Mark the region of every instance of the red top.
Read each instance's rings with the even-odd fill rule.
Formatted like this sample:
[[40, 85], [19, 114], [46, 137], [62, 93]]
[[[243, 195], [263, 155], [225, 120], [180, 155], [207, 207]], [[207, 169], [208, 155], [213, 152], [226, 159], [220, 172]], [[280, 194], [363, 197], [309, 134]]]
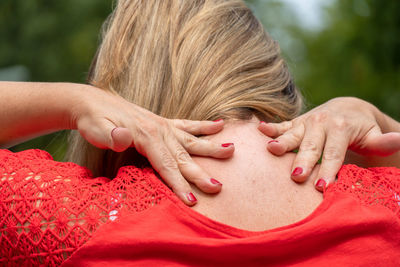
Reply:
[[111, 266], [215, 266], [219, 265], [242, 266], [256, 265], [345, 266], [400, 266], [400, 170], [395, 168], [378, 168], [364, 169], [351, 165], [343, 166], [338, 176], [338, 181], [327, 189], [322, 202], [313, 213], [297, 223], [265, 231], [255, 232], [238, 229], [212, 220], [185, 206], [154, 174], [150, 169], [141, 170], [132, 166], [121, 168], [116, 178], [111, 181], [105, 178], [92, 179], [88, 170], [74, 164], [54, 162], [47, 153], [39, 150], [32, 150], [19, 153], [12, 153], [6, 150], [0, 150], [0, 262], [12, 264], [54, 265], [62, 263], [66, 266], [99, 266], [107, 264]]

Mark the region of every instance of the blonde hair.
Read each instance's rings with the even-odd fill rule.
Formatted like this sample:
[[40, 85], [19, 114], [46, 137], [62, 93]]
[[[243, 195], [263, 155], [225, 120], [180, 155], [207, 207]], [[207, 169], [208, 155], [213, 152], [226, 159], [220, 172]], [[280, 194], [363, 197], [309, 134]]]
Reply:
[[[302, 106], [302, 99], [280, 54], [279, 46], [264, 30], [261, 24], [241, 0], [119, 0], [115, 9], [104, 26], [102, 42], [93, 61], [88, 81], [100, 88], [111, 91], [138, 105], [166, 118], [172, 118], [198, 120], [211, 120], [219, 118], [249, 119], [254, 115], [265, 121], [276, 121], [292, 119], [299, 114]], [[75, 132], [72, 136], [67, 159], [91, 169], [96, 176], [114, 177], [118, 168], [126, 164], [137, 163], [143, 159], [132, 148], [122, 153], [99, 149], [91, 145]]]

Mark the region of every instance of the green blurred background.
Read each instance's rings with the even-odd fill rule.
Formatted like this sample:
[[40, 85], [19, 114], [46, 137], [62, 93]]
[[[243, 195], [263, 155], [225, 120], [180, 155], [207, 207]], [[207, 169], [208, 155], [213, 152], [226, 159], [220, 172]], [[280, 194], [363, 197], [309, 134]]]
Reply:
[[[400, 51], [400, 0], [310, 0], [306, 1], [272, 0], [248, 0], [246, 1], [273, 37], [280, 43], [282, 51], [296, 80], [297, 85], [306, 97], [308, 110], [336, 96], [355, 96], [370, 101], [395, 119], [400, 120]], [[63, 81], [83, 83], [98, 42], [101, 24], [111, 11], [114, 0], [73, 0], [65, 1], [43, 0], [0, 0], [0, 80], [45, 81]], [[66, 147], [66, 131], [53, 134], [32, 140], [12, 148], [13, 152], [30, 148], [39, 148], [47, 150], [58, 160], [62, 160]]]

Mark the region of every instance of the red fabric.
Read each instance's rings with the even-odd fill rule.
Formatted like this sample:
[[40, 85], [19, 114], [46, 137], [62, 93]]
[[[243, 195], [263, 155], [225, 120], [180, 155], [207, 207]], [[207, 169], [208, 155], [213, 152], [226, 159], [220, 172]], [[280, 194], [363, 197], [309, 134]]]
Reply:
[[327, 266], [400, 266], [400, 170], [395, 168], [378, 168], [364, 169], [351, 165], [344, 166], [339, 173], [337, 182], [326, 190], [323, 201], [314, 212], [299, 222], [286, 226], [260, 232], [245, 231], [216, 222], [186, 207], [150, 170], [141, 170], [131, 166], [122, 168], [115, 179], [111, 181], [104, 178], [93, 179], [87, 170], [74, 164], [54, 162], [46, 152], [36, 150], [16, 153], [0, 149], [0, 261], [9, 265], [54, 265], [63, 263], [67, 266], [98, 266], [106, 264], [113, 266], [186, 266], [213, 266], [222, 265], [241, 266], [258, 265]]

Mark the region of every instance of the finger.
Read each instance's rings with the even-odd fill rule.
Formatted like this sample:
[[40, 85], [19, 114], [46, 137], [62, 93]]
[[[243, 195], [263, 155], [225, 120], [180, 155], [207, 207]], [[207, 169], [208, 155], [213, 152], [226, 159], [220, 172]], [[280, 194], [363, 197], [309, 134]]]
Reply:
[[299, 150], [293, 163], [291, 178], [297, 182], [304, 182], [309, 176], [314, 167], [320, 158], [322, 153], [325, 142], [325, 132], [322, 126], [314, 125], [306, 125], [305, 130], [304, 137], [300, 145]]
[[194, 162], [188, 153], [180, 143], [168, 133], [164, 138], [167, 146], [174, 157], [178, 165], [178, 167], [183, 176], [188, 181], [194, 184], [202, 191], [206, 193], [216, 193], [220, 191], [222, 184], [215, 179], [211, 177], [201, 168]]
[[221, 144], [209, 141], [209, 140], [198, 138], [185, 132], [180, 130], [173, 131], [175, 136], [179, 142], [189, 154], [217, 158], [227, 158], [232, 156], [234, 152], [235, 148], [233, 143], [225, 143]]
[[318, 181], [318, 175], [320, 168], [321, 165], [320, 164], [316, 164], [313, 169], [309, 177], [310, 181], [314, 181], [314, 184], [317, 179]]
[[134, 145], [136, 146], [144, 148], [144, 153], [147, 158], [152, 166], [159, 174], [166, 183], [173, 191], [186, 205], [191, 206], [195, 205], [198, 201], [192, 191], [190, 186], [186, 180], [182, 175], [180, 171], [177, 163], [167, 146], [162, 142], [156, 142], [152, 141], [147, 143], [139, 144], [139, 143]]
[[276, 137], [281, 135], [288, 131], [288, 130], [292, 128], [293, 124], [292, 121], [286, 121], [279, 123], [267, 123], [263, 121], [261, 121], [258, 128], [262, 133], [270, 137]]
[[171, 124], [175, 127], [193, 135], [205, 135], [214, 134], [222, 130], [224, 125], [224, 121], [222, 119], [214, 121], [198, 121], [184, 120], [174, 119], [172, 120], [168, 120], [173, 123]]
[[345, 157], [349, 142], [349, 138], [346, 132], [335, 131], [334, 133], [327, 133], [326, 143], [324, 148], [321, 165], [317, 178], [318, 179], [314, 184], [317, 190], [322, 191], [331, 184], [334, 183], [337, 174], [343, 163]]
[[300, 146], [302, 140], [304, 135], [304, 124], [302, 123], [294, 127], [289, 130], [282, 135], [275, 139], [269, 141], [267, 145], [267, 149], [272, 153], [279, 156], [287, 152], [292, 151]]
[[116, 152], [120, 152], [124, 151], [132, 145], [133, 139], [132, 135], [128, 129], [120, 127], [115, 127], [111, 132], [112, 141], [112, 145], [110, 148]]
[[362, 149], [365, 150], [360, 153], [364, 154], [369, 155], [388, 156], [400, 150], [400, 133], [393, 132], [382, 134], [379, 129], [375, 129], [374, 132], [370, 133], [366, 139], [365, 143], [368, 144]]
[[[89, 124], [85, 121], [81, 123], [78, 127], [80, 133], [88, 142], [97, 147], [103, 149], [112, 149], [118, 152], [125, 150], [126, 143], [132, 143], [132, 138], [130, 134], [128, 129], [116, 127], [115, 124], [108, 120], [101, 120], [99, 121], [91, 121]], [[116, 139], [114, 141], [113, 135], [115, 134]], [[117, 131], [114, 134], [113, 131]]]

